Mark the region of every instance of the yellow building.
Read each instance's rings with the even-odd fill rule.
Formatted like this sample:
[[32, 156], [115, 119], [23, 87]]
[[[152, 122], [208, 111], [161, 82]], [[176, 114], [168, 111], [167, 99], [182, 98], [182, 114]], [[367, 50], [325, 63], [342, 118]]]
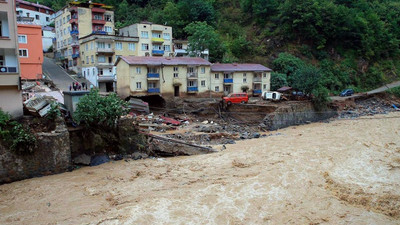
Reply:
[[262, 92], [270, 90], [270, 74], [272, 70], [260, 64], [220, 64], [218, 63], [211, 66], [211, 90], [218, 92], [222, 92], [226, 95], [230, 93], [237, 93], [245, 91], [243, 90], [250, 91], [254, 95], [258, 95], [262, 94]]
[[173, 50], [172, 37], [172, 27], [155, 24], [148, 22], [141, 22], [143, 23], [133, 24], [119, 29], [119, 35], [127, 37], [139, 37], [138, 50], [138, 56], [174, 56]]
[[22, 104], [22, 96], [20, 90], [20, 72], [18, 54], [22, 57], [26, 57], [28, 53], [26, 49], [18, 49], [18, 40], [22, 42], [24, 37], [17, 36], [17, 27], [15, 11], [15, 1], [0, 1], [0, 108], [4, 111], [9, 113], [14, 117], [18, 117], [23, 115]]
[[56, 49], [58, 57], [62, 62], [64, 67], [78, 72], [81, 65], [81, 61], [79, 52], [79, 37], [83, 37], [93, 33], [98, 34], [105, 34], [114, 35], [114, 13], [111, 6], [98, 3], [90, 3], [70, 2], [68, 5], [56, 13], [55, 19], [56, 41]]
[[164, 97], [173, 96], [208, 96], [210, 88], [210, 69], [211, 63], [201, 58], [183, 57], [171, 57], [173, 58], [155, 57], [123, 56], [118, 58], [116, 63], [117, 85], [117, 92], [120, 97], [125, 98], [131, 96], [160, 95]]
[[115, 90], [115, 81], [116, 81], [114, 64], [118, 56], [130, 56], [137, 55], [138, 49], [137, 45], [138, 41], [138, 38], [130, 37], [125, 37], [102, 34], [91, 34], [79, 39], [80, 44], [81, 70], [82, 75], [94, 85], [99, 88], [101, 92], [111, 92]]

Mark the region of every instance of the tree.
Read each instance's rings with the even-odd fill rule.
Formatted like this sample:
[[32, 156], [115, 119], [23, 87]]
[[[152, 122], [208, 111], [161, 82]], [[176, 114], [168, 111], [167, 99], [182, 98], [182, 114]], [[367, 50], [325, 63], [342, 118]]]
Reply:
[[79, 123], [83, 122], [86, 126], [94, 128], [100, 127], [109, 128], [115, 128], [117, 119], [128, 112], [128, 111], [126, 102], [122, 100], [114, 93], [104, 97], [100, 96], [98, 90], [92, 90], [89, 94], [81, 98], [74, 113], [74, 120]]
[[306, 94], [311, 94], [313, 90], [315, 90], [320, 84], [320, 71], [316, 68], [312, 66], [308, 65], [302, 67], [294, 72], [290, 78], [289, 77], [290, 81], [292, 87]]
[[275, 91], [284, 86], [288, 86], [287, 77], [287, 75], [285, 74], [273, 72], [271, 74], [271, 90], [274, 91]]
[[289, 76], [295, 72], [300, 68], [304, 66], [305, 64], [302, 60], [288, 53], [280, 53], [278, 57], [273, 61], [273, 65], [274, 71], [285, 74]]
[[214, 62], [217, 61], [221, 61], [223, 57], [225, 51], [225, 47], [219, 35], [212, 26], [209, 25], [205, 22], [194, 22], [187, 25], [184, 29], [189, 35], [188, 39], [189, 43], [189, 51], [192, 55], [196, 56], [200, 56], [202, 52], [208, 49], [210, 53], [210, 61]]

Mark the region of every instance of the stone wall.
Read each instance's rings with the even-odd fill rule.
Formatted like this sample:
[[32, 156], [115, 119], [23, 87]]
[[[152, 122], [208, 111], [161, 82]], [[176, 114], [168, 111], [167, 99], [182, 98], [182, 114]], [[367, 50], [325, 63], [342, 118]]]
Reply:
[[329, 108], [325, 110], [321, 111], [316, 111], [313, 106], [311, 102], [302, 101], [297, 103], [290, 104], [279, 107], [274, 112], [267, 115], [264, 119], [261, 125], [265, 127], [269, 130], [275, 130], [295, 125], [305, 124], [311, 122], [316, 122], [328, 119], [337, 115], [337, 111]]
[[0, 184], [38, 176], [48, 175], [56, 173], [66, 172], [70, 169], [71, 165], [70, 143], [69, 134], [64, 124], [58, 124], [54, 132], [46, 133], [38, 133], [37, 138], [38, 142], [37, 146], [32, 154], [25, 154], [23, 155], [15, 154], [0, 144]]

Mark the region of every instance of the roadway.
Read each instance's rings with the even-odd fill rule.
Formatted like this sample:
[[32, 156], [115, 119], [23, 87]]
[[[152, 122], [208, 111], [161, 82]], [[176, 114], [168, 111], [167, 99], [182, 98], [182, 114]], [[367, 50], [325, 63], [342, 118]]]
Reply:
[[333, 101], [341, 101], [349, 99], [353, 99], [368, 95], [370, 95], [384, 92], [391, 88], [398, 87], [400, 86], [400, 81], [396, 81], [389, 84], [384, 85], [378, 88], [367, 92], [361, 93], [355, 93], [354, 95], [350, 96], [340, 97], [342, 96], [332, 96], [331, 99]]
[[57, 88], [58, 88], [62, 91], [69, 91], [69, 87], [72, 83], [73, 82], [77, 81], [77, 80], [71, 77], [67, 72], [54, 62], [54, 60], [46, 57], [44, 57], [43, 66], [43, 71], [44, 75], [53, 81]]

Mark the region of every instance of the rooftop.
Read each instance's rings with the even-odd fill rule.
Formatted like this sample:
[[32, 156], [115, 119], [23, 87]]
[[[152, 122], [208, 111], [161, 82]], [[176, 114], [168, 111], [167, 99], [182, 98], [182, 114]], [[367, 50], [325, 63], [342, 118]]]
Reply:
[[35, 7], [36, 7], [48, 10], [54, 12], [54, 10], [46, 6], [30, 2], [21, 0], [16, 0], [16, 4], [17, 3], [28, 5]]
[[119, 61], [119, 60], [123, 60], [124, 61], [130, 65], [152, 65], [156, 66], [161, 65], [211, 65], [211, 63], [206, 60], [202, 58], [192, 57], [155, 57], [127, 56], [123, 56], [121, 57], [120, 57], [116, 63], [116, 65]]
[[239, 64], [235, 63], [231, 64], [224, 64], [216, 63], [218, 64], [213, 64], [211, 67], [211, 71], [218, 72], [239, 72], [258, 71], [272, 71], [271, 69], [264, 66], [260, 64]]

